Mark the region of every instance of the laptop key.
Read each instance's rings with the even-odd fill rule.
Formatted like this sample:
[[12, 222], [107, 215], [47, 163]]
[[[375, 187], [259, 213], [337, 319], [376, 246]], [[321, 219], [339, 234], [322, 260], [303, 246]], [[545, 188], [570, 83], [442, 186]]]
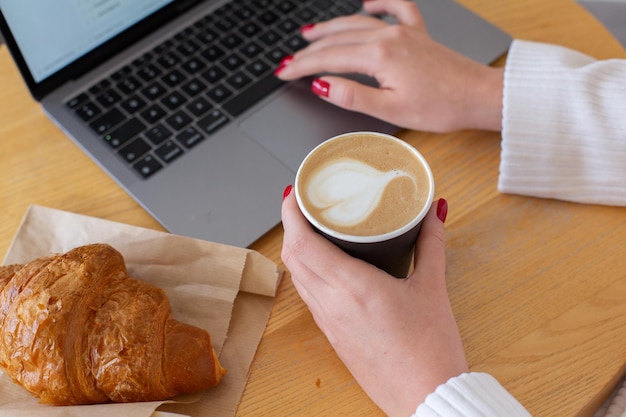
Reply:
[[119, 154], [128, 162], [133, 162], [140, 157], [151, 150], [151, 146], [144, 140], [140, 138], [138, 138], [133, 141], [118, 151]]
[[300, 26], [298, 23], [291, 19], [287, 19], [278, 24], [278, 28], [286, 34], [289, 34], [294, 32], [300, 28]]
[[96, 95], [104, 91], [108, 88], [110, 87], [111, 83], [108, 79], [105, 78], [89, 88], [89, 93], [93, 95]]
[[205, 58], [206, 60], [210, 62], [214, 62], [218, 59], [224, 56], [225, 52], [224, 50], [217, 46], [213, 45], [208, 47], [203, 51], [201, 52], [201, 56]]
[[163, 68], [168, 69], [172, 68], [180, 62], [180, 58], [173, 52], [170, 51], [159, 58], [157, 61]]
[[296, 8], [296, 6], [295, 4], [288, 0], [283, 0], [285, 1], [281, 1], [278, 5], [279, 10], [283, 11], [281, 12], [288, 13], [292, 11], [292, 10]]
[[213, 42], [217, 39], [218, 35], [213, 31], [210, 29], [205, 28], [201, 30], [201, 31], [196, 37], [196, 38], [200, 43], [205, 44], [209, 44]]
[[240, 94], [231, 100], [225, 103], [223, 107], [227, 112], [233, 116], [237, 117], [269, 94], [285, 84], [285, 82], [279, 79], [272, 74], [268, 74], [249, 87]]
[[267, 46], [272, 46], [274, 45], [281, 40], [281, 36], [275, 31], [270, 29], [258, 38]]
[[99, 95], [96, 99], [103, 107], [107, 108], [111, 107], [120, 101], [122, 98], [114, 89], [110, 89]]
[[87, 102], [80, 105], [75, 109], [75, 113], [84, 121], [87, 122], [102, 113], [102, 111], [95, 103]]
[[191, 56], [196, 53], [199, 49], [199, 45], [194, 42], [190, 40], [188, 40], [176, 48], [177, 50], [182, 56], [187, 57]]
[[230, 91], [227, 87], [220, 85], [218, 85], [212, 89], [207, 93], [210, 98], [214, 101], [218, 103], [222, 102], [231, 96], [232, 96], [232, 91]]
[[132, 114], [140, 110], [148, 104], [145, 101], [137, 95], [133, 95], [121, 103], [122, 108], [128, 112], [128, 113]]
[[229, 121], [228, 117], [224, 115], [221, 111], [216, 109], [214, 110], [208, 115], [197, 122], [198, 127], [208, 134], [211, 134], [215, 132], [220, 128], [227, 124]]
[[291, 53], [295, 52], [307, 46], [308, 42], [298, 35], [296, 35], [287, 40], [284, 44], [286, 48], [288, 48]]
[[180, 88], [190, 97], [193, 97], [205, 90], [208, 87], [203, 82], [197, 79], [192, 79]]
[[174, 110], [184, 104], [188, 100], [180, 93], [176, 91], [168, 95], [161, 100], [162, 104], [166, 106], [170, 110]]
[[279, 47], [276, 47], [271, 50], [265, 54], [265, 56], [271, 63], [275, 64], [279, 64], [284, 57], [288, 55], [288, 53], [286, 50]]
[[151, 128], [147, 131], [146, 131], [145, 135], [153, 144], [157, 145], [161, 143], [168, 138], [173, 134], [168, 128], [161, 124], [157, 124]]
[[150, 100], [154, 100], [166, 93], [167, 91], [163, 85], [157, 82], [154, 82], [154, 83], [141, 90], [141, 92], [146, 98]]
[[203, 134], [193, 127], [189, 127], [175, 137], [183, 146], [189, 149], [201, 142], [205, 137]]
[[262, 30], [260, 26], [252, 22], [249, 22], [240, 28], [240, 32], [245, 36], [249, 38], [251, 38], [257, 35]]
[[239, 36], [235, 34], [227, 35], [227, 36], [221, 40], [222, 45], [228, 50], [231, 50], [237, 47], [243, 43], [243, 39]]
[[115, 108], [99, 117], [88, 125], [95, 131], [95, 132], [99, 134], [103, 134], [115, 126], [123, 122], [126, 118], [122, 112], [116, 108]]
[[78, 95], [66, 102], [66, 106], [72, 109], [76, 109], [78, 106], [80, 104], [87, 100], [90, 97], [85, 93], [80, 93]]
[[316, 17], [316, 13], [309, 8], [306, 7], [296, 12], [296, 16], [304, 23], [312, 23]]
[[146, 155], [148, 156], [143, 157], [140, 161], [133, 165], [133, 167], [144, 179], [149, 177], [161, 169], [163, 166], [155, 157], [151, 155]]
[[199, 58], [196, 57], [192, 58], [182, 65], [182, 67], [188, 74], [192, 75], [198, 72], [206, 67], [206, 64]]
[[155, 154], [163, 161], [167, 163], [171, 163], [175, 159], [180, 156], [184, 153], [183, 149], [179, 146], [172, 140], [168, 140], [163, 143], [160, 147], [155, 150]]
[[166, 115], [165, 110], [157, 104], [153, 104], [145, 110], [141, 112], [141, 115], [145, 121], [151, 124], [156, 122]]
[[236, 90], [240, 90], [252, 82], [252, 79], [244, 73], [240, 71], [239, 71], [227, 79], [227, 83]]
[[199, 117], [208, 112], [211, 108], [210, 102], [201, 97], [192, 102], [186, 107], [194, 116]]
[[161, 74], [161, 70], [153, 64], [148, 64], [137, 72], [138, 76], [144, 80], [146, 82], [147, 82], [151, 81], [157, 77]]
[[253, 41], [241, 48], [241, 52], [247, 57], [251, 59], [260, 54], [263, 50], [263, 48], [257, 43]]
[[192, 122], [193, 119], [185, 112], [182, 109], [166, 119], [165, 120], [170, 127], [175, 130], [180, 130]]
[[118, 84], [118, 88], [124, 93], [127, 94], [131, 94], [142, 86], [141, 82], [136, 78], [134, 76], [130, 76]]
[[139, 119], [133, 118], [127, 121], [120, 126], [104, 136], [105, 142], [109, 143], [112, 147], [116, 148], [127, 142], [135, 137], [141, 133], [147, 127]]
[[280, 19], [280, 18], [281, 17], [272, 11], [266, 11], [259, 15], [258, 20], [262, 23], [267, 26], [271, 25], [276, 22]]
[[259, 59], [246, 67], [246, 70], [253, 75], [257, 77], [258, 77], [269, 71], [272, 68], [264, 61]]
[[202, 73], [202, 77], [207, 81], [212, 84], [216, 83], [223, 78], [226, 74], [222, 69], [216, 66], [214, 66], [203, 72]]
[[162, 77], [162, 81], [166, 84], [171, 87], [174, 87], [178, 85], [186, 80], [186, 76], [181, 72], [176, 69]]

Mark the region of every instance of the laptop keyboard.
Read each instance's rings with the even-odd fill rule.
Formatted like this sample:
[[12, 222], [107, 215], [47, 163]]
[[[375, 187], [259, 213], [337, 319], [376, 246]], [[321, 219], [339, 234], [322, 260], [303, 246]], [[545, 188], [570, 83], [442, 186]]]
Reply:
[[300, 26], [342, 15], [352, 14], [361, 9], [361, 0], [310, 0], [234, 0], [202, 18], [134, 61], [94, 84], [67, 102], [67, 106], [85, 123], [142, 178], [146, 179], [175, 161], [249, 108], [285, 83], [272, 74], [282, 58], [306, 46], [306, 42], [300, 35]]

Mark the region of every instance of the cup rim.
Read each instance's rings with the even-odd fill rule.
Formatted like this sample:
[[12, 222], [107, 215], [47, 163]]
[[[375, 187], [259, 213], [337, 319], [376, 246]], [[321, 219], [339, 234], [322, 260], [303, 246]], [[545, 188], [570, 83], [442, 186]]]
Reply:
[[[326, 234], [340, 240], [353, 243], [374, 243], [386, 241], [402, 235], [408, 232], [418, 225], [424, 218], [430, 209], [434, 196], [435, 187], [433, 174], [429, 164], [424, 157], [414, 146], [399, 138], [385, 133], [369, 131], [357, 131], [355, 132], [349, 132], [334, 136], [324, 141], [311, 150], [303, 160], [298, 168], [295, 179], [295, 194], [298, 206], [305, 217], [314, 227]], [[389, 232], [381, 234], [368, 236], [356, 235], [348, 234], [335, 231], [322, 224], [311, 215], [302, 201], [300, 196], [299, 187], [301, 168], [319, 148], [332, 141], [339, 140], [347, 136], [353, 135], [371, 135], [386, 138], [398, 143], [414, 154], [424, 167], [427, 175], [430, 187], [424, 206], [411, 221], [399, 228]]]

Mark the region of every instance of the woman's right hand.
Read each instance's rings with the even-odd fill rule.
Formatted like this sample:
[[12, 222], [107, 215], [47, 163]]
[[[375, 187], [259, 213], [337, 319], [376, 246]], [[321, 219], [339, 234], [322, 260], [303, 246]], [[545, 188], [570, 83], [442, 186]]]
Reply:
[[315, 321], [355, 379], [375, 403], [389, 416], [410, 416], [431, 392], [450, 379], [469, 371], [461, 339], [448, 297], [445, 276], [445, 261], [444, 222], [447, 212], [447, 202], [438, 199], [424, 220], [416, 246], [414, 270], [407, 279], [398, 279], [359, 259], [351, 257], [313, 230], [298, 208], [294, 193], [288, 193], [282, 207], [284, 234], [282, 258], [290, 272], [294, 286], [310, 310]]
[[322, 98], [340, 107], [367, 114], [405, 128], [439, 132], [471, 128], [501, 130], [503, 70], [478, 63], [443, 46], [429, 36], [419, 11], [413, 2], [404, 0], [369, 0], [364, 2], [364, 10], [371, 14], [387, 14], [395, 17], [399, 23], [392, 25], [372, 16], [358, 15], [343, 17], [303, 27], [302, 34], [311, 44], [291, 57], [286, 58], [275, 74], [281, 79], [292, 80], [311, 75], [360, 73], [375, 78], [379, 87], [367, 86], [337, 75], [323, 75], [315, 80], [313, 90]]

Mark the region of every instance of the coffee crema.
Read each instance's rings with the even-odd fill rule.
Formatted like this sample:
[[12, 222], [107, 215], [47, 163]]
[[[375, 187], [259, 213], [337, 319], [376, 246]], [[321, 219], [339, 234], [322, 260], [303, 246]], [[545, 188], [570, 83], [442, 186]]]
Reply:
[[340, 136], [321, 145], [309, 154], [300, 168], [296, 185], [299, 198], [305, 209], [316, 221], [326, 228], [342, 234], [358, 236], [376, 236], [386, 234], [402, 228], [418, 216], [429, 198], [431, 183], [429, 173], [417, 153], [408, 145], [383, 135], [363, 133]]

